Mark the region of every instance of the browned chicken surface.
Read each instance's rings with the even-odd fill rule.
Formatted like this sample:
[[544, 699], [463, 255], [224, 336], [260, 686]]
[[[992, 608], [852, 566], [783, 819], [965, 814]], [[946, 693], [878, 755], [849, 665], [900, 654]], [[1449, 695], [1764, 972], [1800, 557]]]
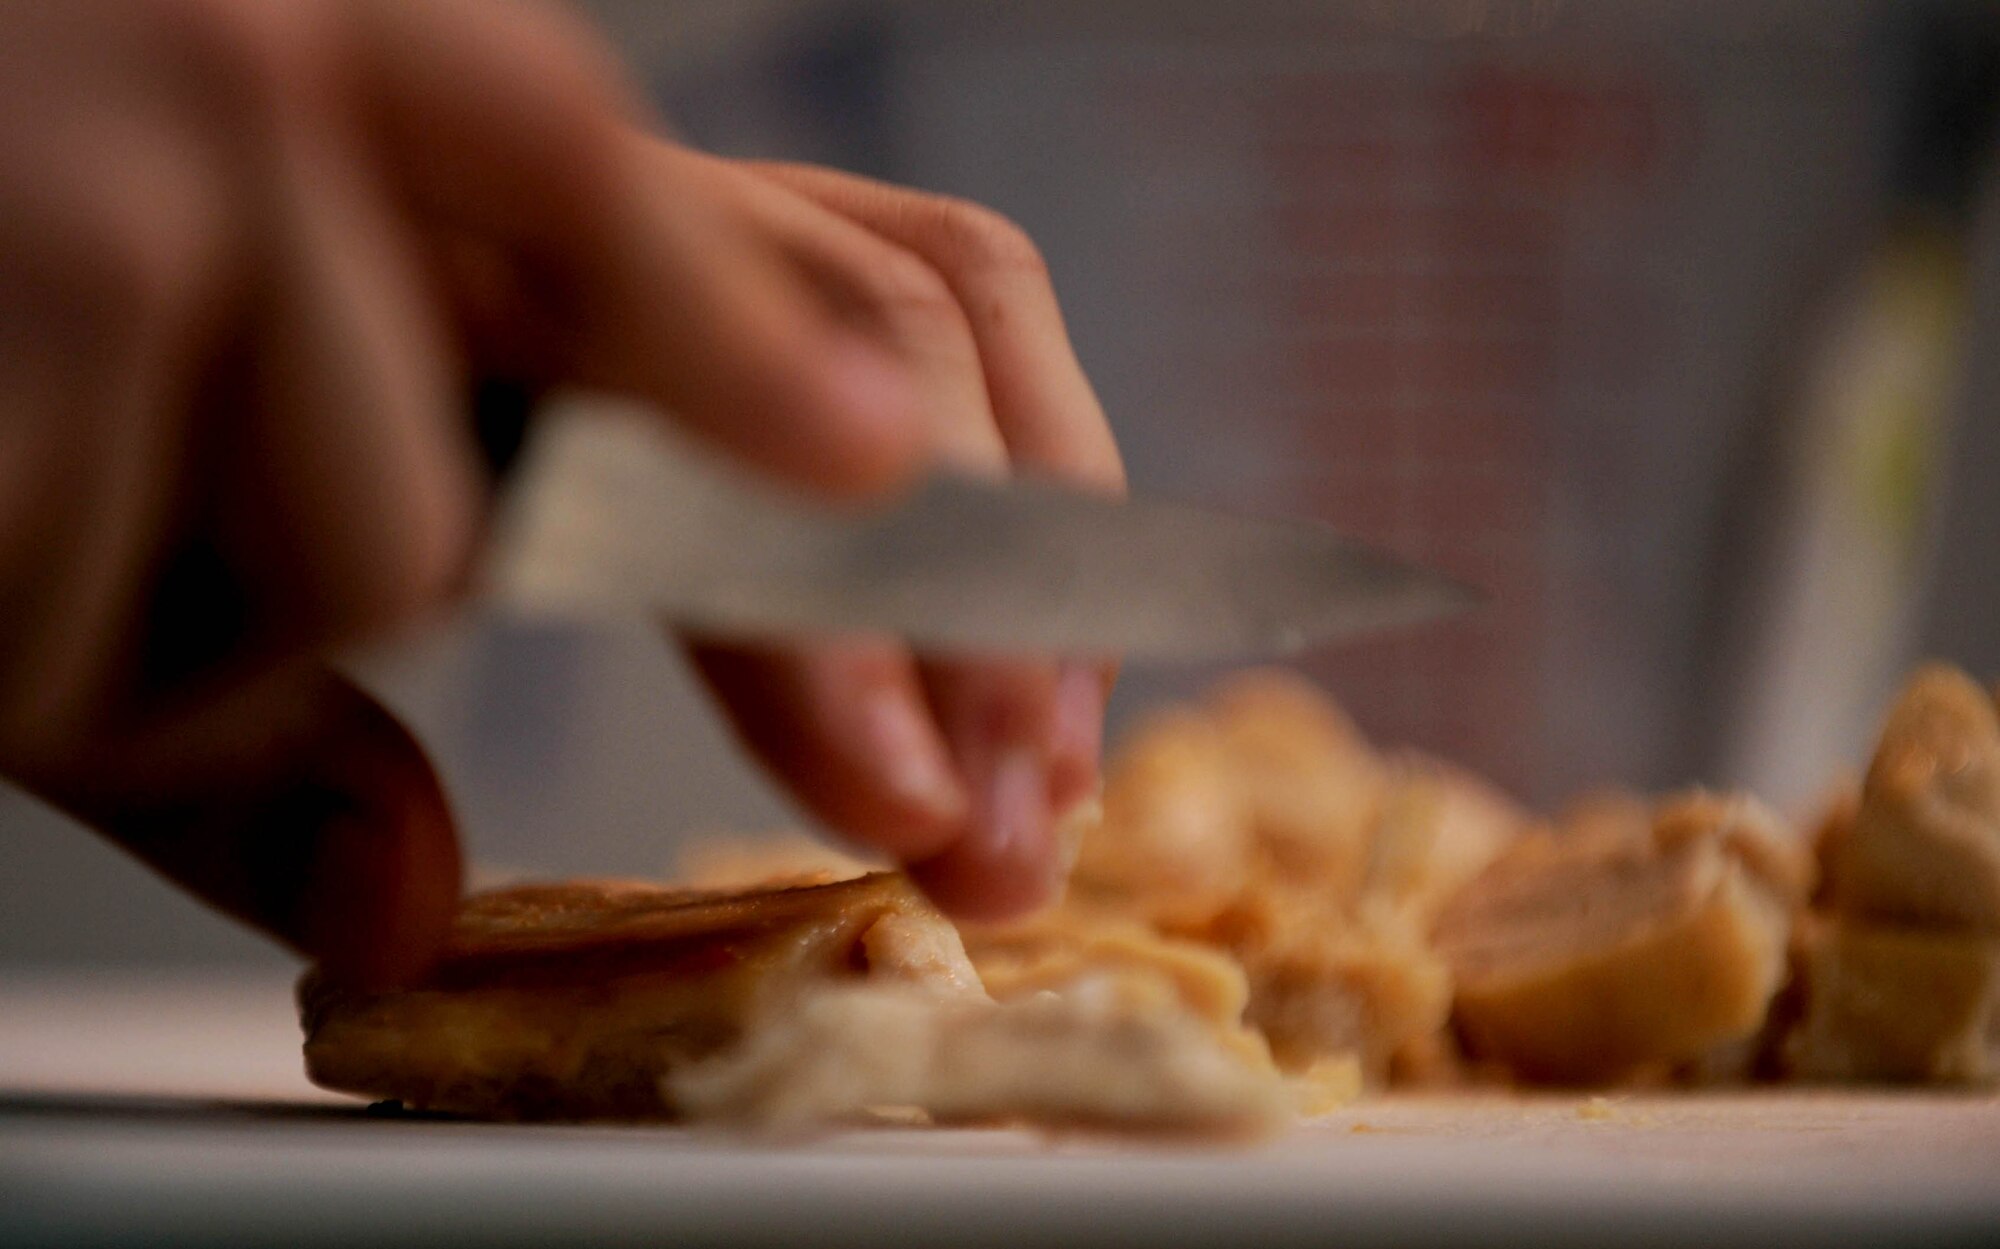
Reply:
[[1828, 818], [1820, 847], [1826, 878], [1820, 912], [1798, 930], [1801, 1020], [1784, 1053], [1785, 1069], [1799, 1080], [1973, 1082], [2000, 1076], [2000, 711], [1990, 693], [1956, 669], [1932, 664], [1912, 675], [1889, 714], [1857, 801]]
[[659, 1117], [675, 1110], [661, 1092], [662, 1076], [734, 1045], [750, 1019], [819, 985], [863, 981], [913, 983], [945, 994], [982, 995], [955, 931], [900, 875], [878, 874], [839, 883], [717, 896], [628, 882], [576, 882], [502, 889], [467, 899], [451, 952], [423, 986], [400, 992], [357, 996], [309, 979], [300, 988], [308, 1075], [325, 1086], [428, 1109], [499, 1118]]
[[1639, 821], [1598, 819], [1523, 840], [1456, 897], [1437, 928], [1438, 942], [1454, 974], [1456, 1011], [1471, 1050], [1534, 1082], [1594, 1083], [1661, 1074], [1756, 1033], [1784, 977], [1790, 917], [1805, 896], [1804, 854], [1770, 813], [1747, 799], [1694, 794], [1668, 800]]

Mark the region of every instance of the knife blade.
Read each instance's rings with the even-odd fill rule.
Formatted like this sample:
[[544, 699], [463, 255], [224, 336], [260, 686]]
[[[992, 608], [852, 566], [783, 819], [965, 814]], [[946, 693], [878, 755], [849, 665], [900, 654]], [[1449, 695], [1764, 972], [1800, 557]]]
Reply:
[[490, 598], [512, 612], [574, 619], [649, 612], [697, 634], [766, 640], [849, 634], [891, 634], [938, 653], [1048, 653], [1164, 660], [1237, 659], [1289, 655], [1320, 644], [1442, 617], [1471, 607], [1483, 596], [1460, 583], [1372, 550], [1320, 524], [1219, 513], [1171, 502], [1096, 496], [1034, 479], [993, 482], [936, 475], [882, 511], [816, 505], [753, 477], [671, 435], [658, 415], [595, 405], [543, 421], [500, 511], [485, 577]]

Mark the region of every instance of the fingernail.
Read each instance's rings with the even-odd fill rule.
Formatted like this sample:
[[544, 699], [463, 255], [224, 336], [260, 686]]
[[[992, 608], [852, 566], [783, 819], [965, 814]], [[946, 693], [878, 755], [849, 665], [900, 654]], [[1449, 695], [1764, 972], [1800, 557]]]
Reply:
[[987, 922], [1013, 920], [1047, 903], [1055, 892], [1057, 859], [1048, 812], [1048, 770], [1040, 751], [1023, 746], [999, 745], [992, 754], [977, 757], [967, 766], [975, 805], [963, 838], [944, 852], [911, 868], [912, 877], [954, 917]]
[[891, 691], [884, 691], [868, 695], [862, 716], [869, 749], [890, 792], [901, 801], [926, 813], [941, 823], [956, 823], [965, 817], [970, 803], [937, 737], [909, 699]]
[[1063, 665], [1059, 675], [1054, 704], [1053, 755], [1060, 762], [1064, 787], [1075, 791], [1056, 795], [1057, 800], [1065, 807], [1088, 795], [1098, 769], [1102, 747], [1104, 695], [1102, 681], [1097, 670], [1089, 665], [1071, 663]]
[[1058, 811], [1052, 827], [1052, 842], [1055, 848], [1054, 875], [1058, 887], [1066, 887], [1076, 867], [1084, 838], [1103, 822], [1102, 799], [1094, 792], [1074, 802], [1066, 809]]
[[987, 856], [992, 859], [1033, 860], [1043, 858], [1049, 823], [1047, 768], [1038, 752], [1024, 747], [1008, 747], [995, 757], [990, 769], [981, 780], [974, 834], [982, 838]]

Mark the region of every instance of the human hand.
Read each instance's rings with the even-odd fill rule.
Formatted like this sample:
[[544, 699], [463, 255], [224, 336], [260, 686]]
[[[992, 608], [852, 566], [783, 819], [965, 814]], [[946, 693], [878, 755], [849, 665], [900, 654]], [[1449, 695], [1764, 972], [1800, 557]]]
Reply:
[[[0, 9], [0, 445], [0, 768], [224, 909], [269, 929], [349, 979], [386, 984], [419, 973], [445, 941], [459, 886], [455, 834], [437, 781], [407, 732], [313, 657], [436, 611], [459, 592], [486, 502], [464, 399], [481, 376], [598, 387], [654, 402], [722, 448], [799, 487], [844, 497], [881, 494], [937, 456], [996, 473], [1018, 463], [1117, 490], [1119, 463], [1031, 245], [983, 209], [820, 171], [735, 165], [657, 140], [588, 34], [551, 9], [485, 0], [78, 0]], [[696, 659], [750, 744], [830, 826], [903, 859], [944, 904], [965, 914], [1011, 913], [1043, 897], [1053, 856], [1049, 816], [1091, 785], [1106, 674], [1027, 661], [922, 663], [889, 643], [856, 643], [787, 653], [702, 646]]]

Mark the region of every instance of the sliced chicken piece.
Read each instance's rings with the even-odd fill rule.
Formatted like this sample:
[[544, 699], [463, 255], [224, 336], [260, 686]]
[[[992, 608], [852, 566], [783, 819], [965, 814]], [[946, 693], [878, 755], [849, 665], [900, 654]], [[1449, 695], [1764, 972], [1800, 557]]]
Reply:
[[1242, 898], [1199, 932], [1198, 938], [1227, 952], [1243, 967], [1251, 991], [1245, 1019], [1264, 1035], [1280, 1068], [1297, 1074], [1326, 1059], [1352, 1055], [1370, 1084], [1381, 1085], [1404, 1047], [1422, 1043], [1441, 1032], [1450, 1014], [1451, 982], [1449, 970], [1416, 929], [1389, 913], [1372, 923], [1356, 919], [1306, 894], [1271, 890]]
[[1832, 906], [1834, 863], [1846, 853], [1846, 843], [1851, 836], [1860, 811], [1862, 789], [1859, 778], [1844, 776], [1831, 785], [1821, 804], [1818, 818], [1807, 840], [1813, 851], [1818, 879], [1811, 901], [1815, 907], [1828, 908]]
[[2000, 714], [1987, 690], [1949, 665], [1928, 665], [1911, 676], [1888, 716], [1857, 802], [1836, 803], [1823, 823], [1819, 851], [1826, 879], [1819, 913], [1800, 927], [1800, 997], [1803, 1014], [1782, 1052], [1790, 1074], [1800, 1079], [1955, 1082], [2000, 1076]]
[[1905, 686], [1885, 725], [1851, 828], [1827, 848], [1828, 900], [1832, 909], [1845, 916], [1938, 929], [2000, 933], [2000, 714], [1990, 693], [1962, 672], [1941, 664], [1921, 668]]
[[1153, 715], [1127, 738], [1107, 768], [1100, 823], [1081, 834], [1070, 891], [1075, 899], [1148, 919], [1192, 920], [1211, 913], [1246, 888], [1253, 870], [1253, 849], [1247, 813], [1222, 735], [1203, 715], [1183, 709]]
[[1388, 778], [1386, 765], [1338, 707], [1311, 683], [1280, 668], [1243, 672], [1219, 685], [1207, 698], [1211, 723], [1217, 727], [1248, 823], [1267, 870], [1295, 880], [1306, 880], [1340, 905], [1353, 905], [1364, 886], [1372, 841]]
[[1436, 921], [1446, 902], [1494, 861], [1531, 823], [1528, 813], [1499, 790], [1464, 769], [1414, 753], [1392, 757], [1359, 902], [1362, 908], [1387, 907], [1426, 933]]
[[1570, 834], [1526, 837], [1451, 901], [1435, 932], [1456, 979], [1456, 1018], [1474, 1055], [1500, 1061], [1525, 1080], [1561, 1083], [1600, 1083], [1633, 1077], [1697, 1059], [1708, 1050], [1754, 1034], [1783, 977], [1789, 918], [1806, 893], [1809, 874], [1804, 854], [1770, 812], [1749, 800], [1696, 793], [1665, 801], [1642, 830], [1615, 819], [1594, 821]]
[[[1257, 962], [1260, 994], [1253, 999], [1245, 965], [1211, 944], [1166, 935], [1114, 917], [1084, 914], [1069, 908], [1005, 929], [971, 929], [966, 946], [989, 992], [1001, 1002], [1021, 1001], [1040, 993], [1068, 994], [1078, 985], [1136, 979], [1151, 992], [1168, 990], [1188, 1014], [1206, 1024], [1217, 1043], [1255, 1070], [1277, 1073], [1270, 1037], [1285, 1043], [1285, 1082], [1300, 1115], [1322, 1115], [1355, 1098], [1364, 1083], [1364, 1059], [1371, 1037], [1385, 1030], [1399, 1036], [1427, 1029], [1434, 1035], [1444, 1017], [1449, 990], [1434, 989], [1423, 1010], [1425, 1021], [1414, 1027], [1394, 1019], [1376, 1021], [1390, 1006], [1390, 995], [1369, 982], [1365, 952], [1351, 947], [1339, 964], [1311, 963], [1295, 954], [1289, 968], [1296, 978], [1280, 984], [1262, 978], [1279, 969], [1273, 962]], [[1286, 1012], [1321, 1015], [1318, 1019], [1284, 1017]]]
[[666, 1097], [694, 1117], [787, 1131], [856, 1118], [881, 1109], [914, 1108], [943, 1123], [1024, 1122], [1049, 1129], [1086, 1128], [1240, 1138], [1269, 1135], [1290, 1122], [1294, 1096], [1275, 1073], [1244, 1062], [1173, 996], [1141, 980], [1107, 977], [1005, 1003], [941, 997], [919, 988], [863, 985], [822, 989], [750, 1030], [742, 1047], [666, 1077]]
[[965, 931], [966, 950], [987, 992], [999, 1002], [1019, 1001], [1046, 992], [1063, 993], [1081, 982], [1126, 979], [1145, 980], [1171, 994], [1190, 1016], [1205, 1023], [1219, 1043], [1260, 1068], [1271, 1069], [1271, 1054], [1262, 1037], [1243, 1023], [1250, 992], [1242, 966], [1219, 951], [1194, 941], [1166, 936], [1129, 919], [1064, 907], [1019, 924], [1002, 927], [974, 926]]
[[1084, 838], [1068, 910], [1123, 915], [1164, 934], [1210, 947], [1239, 966], [1250, 988], [1246, 1020], [1263, 1033], [1283, 1070], [1298, 1075], [1320, 1064], [1353, 1062], [1376, 1085], [1404, 1058], [1407, 1069], [1445, 1069], [1451, 977], [1427, 936], [1446, 899], [1485, 867], [1526, 821], [1518, 807], [1470, 774], [1418, 755], [1379, 756], [1332, 701], [1303, 679], [1274, 669], [1238, 674], [1198, 705], [1155, 716], [1125, 743], [1108, 770], [1103, 824]]
[[519, 886], [473, 896], [461, 908], [450, 953], [423, 984], [404, 991], [352, 993], [309, 973], [300, 987], [307, 1073], [318, 1084], [416, 1108], [501, 1119], [671, 1118], [681, 1109], [660, 1097], [662, 1075], [736, 1046], [753, 1018], [779, 1013], [818, 987], [864, 983], [915, 986], [936, 997], [986, 999], [954, 928], [901, 875], [877, 874], [832, 884], [731, 893], [673, 890], [636, 882], [579, 881]]
[[1195, 922], [1275, 873], [1307, 881], [1336, 904], [1350, 905], [1361, 890], [1385, 777], [1383, 764], [1331, 702], [1300, 678], [1269, 670], [1238, 675], [1217, 689], [1204, 704], [1156, 713], [1127, 737], [1107, 768], [1101, 828], [1083, 838], [1073, 884], [1080, 898], [1115, 904], [1171, 922]]
[[1805, 933], [1805, 1017], [1793, 1035], [1786, 1055], [1791, 1075], [1802, 1080], [1946, 1082], [1978, 1081], [2000, 1076], [2000, 939], [1986, 934], [1935, 932], [1836, 919], [1813, 924]]
[[1624, 837], [1640, 840], [1649, 835], [1656, 804], [1638, 793], [1619, 788], [1596, 788], [1573, 796], [1558, 815], [1554, 824], [1570, 837]]
[[829, 883], [858, 877], [883, 868], [881, 861], [866, 859], [830, 844], [825, 840], [794, 829], [757, 834], [713, 834], [691, 838], [678, 848], [672, 862], [671, 878], [677, 887], [706, 890], [729, 891]]

